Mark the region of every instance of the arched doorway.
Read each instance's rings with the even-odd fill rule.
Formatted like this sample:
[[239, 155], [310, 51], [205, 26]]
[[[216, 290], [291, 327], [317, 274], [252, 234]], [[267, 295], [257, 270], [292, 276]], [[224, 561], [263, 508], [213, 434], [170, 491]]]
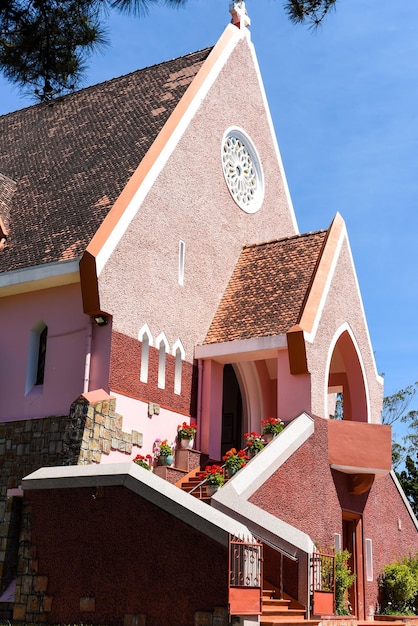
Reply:
[[242, 397], [238, 381], [232, 364], [225, 364], [223, 372], [223, 392], [222, 415], [222, 430], [221, 455], [224, 455], [226, 451], [233, 447], [237, 449], [241, 448], [242, 442]]

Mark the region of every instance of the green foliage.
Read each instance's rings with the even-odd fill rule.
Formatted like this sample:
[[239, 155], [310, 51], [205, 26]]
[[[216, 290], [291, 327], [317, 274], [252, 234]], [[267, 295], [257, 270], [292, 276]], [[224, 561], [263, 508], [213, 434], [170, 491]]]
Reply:
[[0, 5], [0, 67], [7, 79], [21, 87], [32, 87], [38, 100], [47, 101], [74, 88], [80, 80], [84, 70], [86, 60], [91, 53], [106, 43], [102, 24], [106, 11], [113, 9], [130, 12], [135, 15], [145, 11], [151, 3], [165, 3], [176, 6], [187, 0], [1, 0]]
[[405, 494], [416, 516], [418, 516], [418, 466], [408, 454], [405, 461], [405, 469], [398, 473], [397, 476]]
[[382, 413], [382, 424], [392, 425], [399, 420], [405, 423], [410, 421], [414, 418], [418, 418], [418, 411], [412, 411], [406, 412], [410, 404], [418, 392], [418, 381], [410, 385], [389, 396], [384, 397]]
[[[102, 26], [106, 13], [113, 10], [127, 12], [135, 16], [143, 14], [152, 4], [164, 4], [175, 7], [185, 4], [187, 0], [0, 0], [0, 67], [7, 79], [22, 88], [33, 88], [37, 100], [48, 101], [75, 88], [81, 79], [87, 59], [92, 52], [106, 44], [106, 38]], [[328, 12], [335, 4], [336, 0], [284, 0], [285, 8], [290, 20], [295, 23], [320, 24]]]
[[336, 0], [287, 0], [285, 3], [285, 10], [290, 20], [294, 23], [308, 23], [312, 26], [316, 26], [320, 25], [331, 8], [335, 8]]
[[398, 422], [404, 423], [408, 424], [408, 434], [403, 437], [403, 444], [393, 441], [392, 452], [392, 464], [395, 469], [405, 461], [406, 454], [411, 454], [416, 451], [418, 444], [418, 410], [408, 410], [418, 391], [418, 381], [389, 396], [385, 396], [383, 400], [382, 417], [381, 415], [382, 423], [391, 426]]
[[348, 607], [348, 602], [347, 591], [353, 584], [356, 578], [356, 574], [352, 573], [349, 564], [349, 562], [351, 555], [348, 550], [336, 551], [335, 576], [335, 593], [336, 615], [346, 615], [350, 614]]
[[418, 605], [418, 556], [404, 559], [400, 562], [395, 561], [394, 563], [386, 565], [379, 579], [379, 586], [381, 591], [382, 601], [382, 614], [398, 614], [403, 615], [414, 614], [414, 611]]

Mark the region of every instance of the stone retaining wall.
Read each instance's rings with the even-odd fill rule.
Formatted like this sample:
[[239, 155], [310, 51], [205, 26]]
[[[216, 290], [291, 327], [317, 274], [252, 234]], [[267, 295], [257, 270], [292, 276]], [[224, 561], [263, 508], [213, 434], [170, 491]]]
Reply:
[[22, 621], [42, 622], [50, 608], [44, 587], [47, 582], [37, 575], [37, 563], [30, 539], [30, 512], [24, 507], [22, 512], [22, 494], [18, 492], [22, 478], [41, 467], [98, 463], [113, 449], [131, 455], [133, 447], [142, 445], [142, 434], [136, 431], [128, 433], [122, 431], [122, 416], [116, 413], [116, 399], [102, 391], [83, 394], [71, 406], [69, 415], [0, 423], [0, 593], [6, 589], [13, 579], [17, 578], [15, 603], [1, 603], [0, 612], [1, 617]]

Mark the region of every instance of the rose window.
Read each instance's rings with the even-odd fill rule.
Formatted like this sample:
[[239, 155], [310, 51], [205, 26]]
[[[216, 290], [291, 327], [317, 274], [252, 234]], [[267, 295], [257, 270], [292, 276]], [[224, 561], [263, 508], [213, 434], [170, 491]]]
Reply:
[[249, 139], [243, 135], [243, 133], [237, 130], [232, 130], [224, 136], [222, 151], [222, 163], [225, 179], [231, 194], [238, 206], [248, 213], [254, 213], [260, 208], [263, 194], [262, 183], [262, 172], [258, 157]]

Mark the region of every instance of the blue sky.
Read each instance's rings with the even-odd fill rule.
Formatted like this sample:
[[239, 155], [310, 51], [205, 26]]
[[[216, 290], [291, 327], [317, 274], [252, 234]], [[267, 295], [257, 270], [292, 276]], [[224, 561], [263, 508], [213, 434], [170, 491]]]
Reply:
[[[290, 24], [285, 16], [282, 0], [247, 0], [247, 8], [252, 21], [251, 31], [264, 81], [292, 198], [301, 232], [327, 227], [338, 210], [346, 221], [379, 372], [385, 373], [385, 392], [389, 394], [418, 380], [418, 240], [418, 36], [418, 3], [414, 0], [341, 0], [318, 31]], [[175, 10], [154, 6], [147, 17], [135, 19], [113, 13], [109, 16], [108, 29], [111, 44], [104, 52], [93, 56], [82, 86], [98, 82], [214, 44], [229, 20], [228, 0], [190, 0], [185, 8]], [[31, 104], [31, 99], [22, 97], [10, 84], [0, 78], [0, 115]]]

